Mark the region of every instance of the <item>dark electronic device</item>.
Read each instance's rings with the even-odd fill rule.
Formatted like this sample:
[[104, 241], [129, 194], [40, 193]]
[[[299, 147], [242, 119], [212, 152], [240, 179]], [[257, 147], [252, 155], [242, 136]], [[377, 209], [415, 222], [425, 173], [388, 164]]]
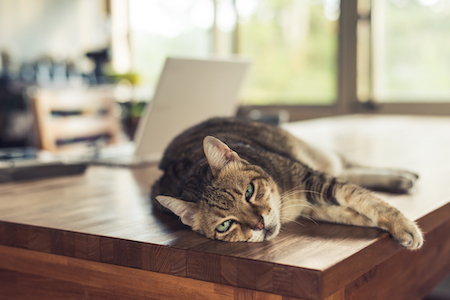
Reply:
[[84, 173], [88, 165], [88, 162], [72, 161], [65, 161], [61, 160], [53, 161], [44, 161], [37, 159], [33, 159], [29, 160], [18, 160], [0, 161], [0, 183], [5, 182], [47, 178], [81, 174]]

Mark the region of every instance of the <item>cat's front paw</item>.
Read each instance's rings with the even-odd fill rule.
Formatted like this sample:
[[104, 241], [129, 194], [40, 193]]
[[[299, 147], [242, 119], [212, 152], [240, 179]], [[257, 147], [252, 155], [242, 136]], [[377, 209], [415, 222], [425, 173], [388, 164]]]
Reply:
[[424, 241], [422, 233], [418, 227], [415, 223], [407, 219], [406, 218], [403, 222], [399, 222], [390, 232], [393, 238], [397, 240], [400, 244], [406, 248], [413, 250], [419, 249], [423, 244]]

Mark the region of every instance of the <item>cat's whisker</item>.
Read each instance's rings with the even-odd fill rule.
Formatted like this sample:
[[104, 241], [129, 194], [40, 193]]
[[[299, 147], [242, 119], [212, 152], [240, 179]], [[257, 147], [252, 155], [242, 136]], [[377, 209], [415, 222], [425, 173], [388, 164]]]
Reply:
[[280, 195], [282, 196], [280, 197], [285, 197], [290, 195], [299, 194], [306, 192], [307, 190], [297, 188], [293, 188], [293, 189], [286, 191]]
[[297, 190], [288, 190], [290, 191], [286, 191], [280, 195], [282, 196], [280, 197], [284, 197], [298, 193], [301, 193], [301, 191]]
[[[300, 222], [297, 219], [285, 218], [283, 220], [283, 223], [289, 222], [293, 222], [300, 225], [304, 227], [306, 225]], [[313, 219], [309, 217], [302, 216], [302, 220], [303, 219], [313, 222], [316, 226], [317, 225], [319, 224]]]
[[310, 193], [319, 195], [323, 197], [325, 197], [325, 194], [321, 193], [317, 191], [301, 189], [294, 188], [292, 189], [287, 191], [281, 194], [281, 197], [282, 199], [295, 194], [298, 193]]
[[302, 216], [302, 218], [306, 219], [312, 222], [317, 226], [318, 224], [312, 217], [308, 216]]
[[299, 225], [303, 227], [306, 226], [304, 224], [300, 223], [301, 222], [294, 220], [296, 219], [286, 219], [285, 221], [294, 223]]
[[280, 211], [280, 213], [285, 214], [283, 213], [288, 213], [292, 210], [295, 210], [297, 208], [307, 208], [315, 210], [318, 209], [314, 207], [309, 205], [297, 204], [292, 204], [288, 206], [283, 206]]
[[301, 201], [300, 201], [296, 203], [291, 203], [283, 205], [283, 208], [288, 207], [300, 207], [298, 206], [307, 207], [311, 206], [313, 205], [307, 202]]
[[283, 206], [281, 208], [280, 212], [282, 213], [286, 211], [286, 209], [290, 209], [300, 207], [304, 207], [309, 208], [315, 211], [315, 212], [319, 212], [318, 208], [311, 204], [307, 202], [304, 202], [300, 203], [295, 203]]

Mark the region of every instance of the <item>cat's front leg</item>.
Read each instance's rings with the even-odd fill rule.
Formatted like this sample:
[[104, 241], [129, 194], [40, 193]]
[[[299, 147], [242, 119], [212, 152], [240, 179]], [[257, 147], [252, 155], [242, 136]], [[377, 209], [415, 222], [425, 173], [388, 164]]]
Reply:
[[396, 208], [379, 198], [373, 193], [357, 186], [349, 184], [342, 184], [336, 188], [335, 197], [338, 203], [342, 206], [352, 208], [357, 212], [367, 217], [378, 227], [388, 231], [400, 244], [409, 249], [417, 249], [421, 247], [423, 243], [423, 237], [421, 232], [417, 225], [406, 217]]
[[349, 207], [332, 205], [334, 206], [321, 206], [316, 208], [308, 213], [307, 217], [312, 219], [342, 224], [361, 226], [376, 227], [383, 229], [389, 232], [393, 238], [406, 248], [413, 249], [419, 249], [423, 243], [423, 239], [420, 230], [415, 224], [404, 216], [378, 217], [375, 221], [363, 214]]
[[397, 240], [403, 246], [410, 249], [417, 249], [421, 247], [423, 243], [423, 237], [421, 232], [417, 225], [406, 217], [396, 208], [379, 198], [372, 192], [355, 185], [339, 181], [334, 178], [328, 178], [321, 184], [314, 185], [316, 188], [321, 187], [318, 193], [307, 194], [306, 197], [317, 208], [310, 211], [310, 217], [314, 219], [332, 222], [362, 226], [369, 226], [381, 228], [389, 232], [393, 238]]
[[401, 212], [394, 208], [391, 208], [378, 217], [377, 226], [388, 231], [400, 244], [407, 248], [414, 249], [418, 249], [422, 246], [423, 242], [423, 238], [422, 233], [416, 224], [404, 216]]

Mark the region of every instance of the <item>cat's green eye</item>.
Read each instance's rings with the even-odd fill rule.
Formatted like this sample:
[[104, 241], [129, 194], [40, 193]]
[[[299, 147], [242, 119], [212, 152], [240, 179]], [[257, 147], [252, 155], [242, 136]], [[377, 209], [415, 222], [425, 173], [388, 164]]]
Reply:
[[254, 187], [253, 183], [250, 183], [247, 188], [245, 195], [246, 202], [247, 201], [249, 201], [252, 196], [254, 192]]
[[218, 226], [217, 225], [216, 229], [219, 233], [223, 233], [227, 231], [228, 231], [231, 226], [233, 222], [233, 220], [229, 220], [225, 221]]

